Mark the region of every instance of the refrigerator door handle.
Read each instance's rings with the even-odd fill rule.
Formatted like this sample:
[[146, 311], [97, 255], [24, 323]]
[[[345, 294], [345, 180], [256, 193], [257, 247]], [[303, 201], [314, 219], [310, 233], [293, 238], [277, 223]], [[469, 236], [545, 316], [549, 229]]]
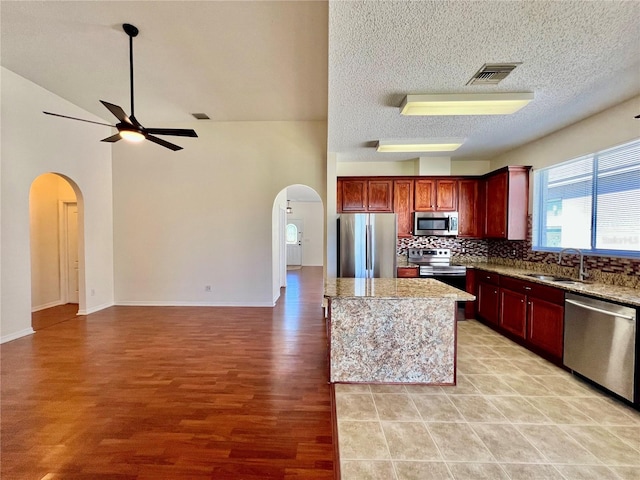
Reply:
[[367, 277], [372, 277], [371, 266], [371, 226], [366, 224], [365, 231], [365, 251], [366, 265]]

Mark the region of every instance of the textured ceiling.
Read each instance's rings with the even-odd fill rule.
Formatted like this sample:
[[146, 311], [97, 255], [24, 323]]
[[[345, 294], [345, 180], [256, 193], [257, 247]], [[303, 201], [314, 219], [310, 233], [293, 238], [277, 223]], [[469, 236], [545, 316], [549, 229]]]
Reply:
[[[102, 99], [129, 108], [128, 37], [121, 31], [121, 23], [134, 23], [142, 33], [134, 40], [136, 115], [145, 125], [162, 126], [193, 120], [189, 113], [205, 112], [215, 121], [328, 120], [328, 151], [336, 153], [339, 161], [415, 159], [416, 154], [380, 154], [371, 146], [379, 139], [426, 137], [465, 137], [468, 141], [451, 157], [482, 160], [582, 119], [640, 93], [640, 1], [464, 1], [266, 1], [158, 1], [14, 2], [0, 1], [1, 65], [110, 122], [112, 118], [97, 100]], [[397, 107], [406, 93], [496, 92], [534, 91], [536, 98], [529, 106], [512, 116], [446, 117], [402, 117]], [[524, 62], [497, 87], [465, 86], [466, 82], [486, 62]]]
[[[328, 150], [338, 153], [338, 161], [380, 160], [416, 158], [417, 154], [378, 154], [372, 146], [379, 139], [430, 137], [466, 137], [466, 142], [451, 158], [487, 158], [580, 120], [640, 93], [640, 1], [446, 1], [438, 0], [413, 2], [361, 1], [331, 2], [329, 16], [329, 73]], [[536, 99], [517, 114], [506, 116], [405, 117], [400, 115], [398, 107], [406, 93], [514, 92], [533, 91]], [[523, 62], [504, 80], [496, 86], [464, 86], [484, 63]]]

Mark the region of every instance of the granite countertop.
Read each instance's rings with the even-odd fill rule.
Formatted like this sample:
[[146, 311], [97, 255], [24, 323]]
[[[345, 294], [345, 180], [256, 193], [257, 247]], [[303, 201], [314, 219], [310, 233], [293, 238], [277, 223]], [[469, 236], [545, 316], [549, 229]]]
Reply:
[[325, 297], [338, 298], [346, 298], [363, 297], [387, 299], [414, 298], [451, 298], [457, 301], [475, 301], [475, 296], [433, 279], [403, 278], [374, 278], [370, 279], [356, 278], [334, 278], [325, 280], [324, 292]]
[[635, 306], [640, 307], [640, 289], [594, 282], [576, 283], [560, 283], [548, 280], [538, 279], [527, 276], [527, 274], [536, 273], [545, 273], [541, 270], [530, 270], [497, 264], [487, 263], [476, 263], [474, 264], [466, 264], [467, 267], [508, 276], [531, 282], [555, 287], [565, 291], [581, 294], [589, 295], [607, 300], [619, 302]]

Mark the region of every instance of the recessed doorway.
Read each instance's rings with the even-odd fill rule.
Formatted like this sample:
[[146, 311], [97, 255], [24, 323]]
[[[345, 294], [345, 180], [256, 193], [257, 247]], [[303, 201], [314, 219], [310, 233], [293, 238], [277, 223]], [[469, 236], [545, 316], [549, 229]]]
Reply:
[[49, 173], [38, 176], [33, 182], [30, 191], [31, 288], [32, 328], [38, 330], [75, 317], [78, 312], [80, 300], [81, 259], [79, 248], [79, 232], [82, 227], [79, 220], [79, 207], [78, 188], [73, 182], [62, 175]]

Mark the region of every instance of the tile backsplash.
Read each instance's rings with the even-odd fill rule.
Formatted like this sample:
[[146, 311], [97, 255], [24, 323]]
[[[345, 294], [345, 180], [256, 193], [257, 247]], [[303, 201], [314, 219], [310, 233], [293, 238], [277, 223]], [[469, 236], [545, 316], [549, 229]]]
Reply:
[[[398, 239], [397, 248], [398, 255], [406, 255], [409, 248], [450, 248], [455, 262], [489, 262], [558, 274], [576, 277], [579, 263], [579, 255], [571, 253], [563, 256], [562, 265], [557, 265], [558, 253], [532, 251], [531, 245], [531, 218], [529, 214], [527, 240], [521, 241], [468, 239], [453, 237], [418, 236]], [[614, 285], [619, 285], [640, 288], [640, 260], [627, 258], [608, 257], [588, 255], [584, 257], [585, 268], [589, 276], [588, 280]]]

